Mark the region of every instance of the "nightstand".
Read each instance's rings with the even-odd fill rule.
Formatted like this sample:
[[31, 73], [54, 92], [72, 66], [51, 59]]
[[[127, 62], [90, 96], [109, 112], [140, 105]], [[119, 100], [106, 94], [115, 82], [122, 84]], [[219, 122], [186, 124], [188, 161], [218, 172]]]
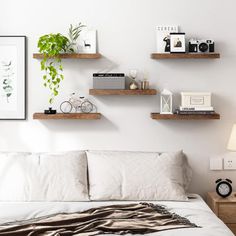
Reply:
[[207, 195], [207, 203], [214, 213], [230, 228], [232, 232], [236, 235], [236, 194], [234, 191], [229, 197], [225, 198], [220, 197], [216, 192], [209, 192]]

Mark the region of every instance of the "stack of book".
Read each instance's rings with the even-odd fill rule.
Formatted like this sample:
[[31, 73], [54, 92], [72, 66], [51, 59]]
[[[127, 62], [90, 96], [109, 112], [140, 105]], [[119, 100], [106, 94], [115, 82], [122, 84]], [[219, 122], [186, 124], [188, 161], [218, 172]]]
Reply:
[[179, 108], [175, 110], [175, 113], [178, 114], [187, 115], [187, 114], [191, 115], [196, 114], [202, 115], [213, 114], [215, 113], [214, 108], [212, 106], [208, 107], [184, 107], [180, 106]]
[[214, 114], [215, 112], [213, 106], [211, 106], [211, 93], [201, 92], [182, 92], [181, 95], [181, 106], [177, 109], [175, 111], [176, 114], [185, 115], [197, 115], [195, 114], [203, 115]]

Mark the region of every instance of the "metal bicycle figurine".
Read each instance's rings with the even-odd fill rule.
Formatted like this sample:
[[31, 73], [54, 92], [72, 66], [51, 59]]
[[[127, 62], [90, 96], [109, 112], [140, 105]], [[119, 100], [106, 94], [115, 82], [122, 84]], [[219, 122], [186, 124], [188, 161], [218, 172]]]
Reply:
[[74, 112], [78, 112], [87, 113], [96, 112], [97, 110], [96, 106], [91, 102], [83, 97], [81, 97], [75, 93], [72, 93], [69, 98], [69, 100], [62, 102], [60, 106], [60, 109], [62, 113], [70, 113], [74, 110], [76, 111]]

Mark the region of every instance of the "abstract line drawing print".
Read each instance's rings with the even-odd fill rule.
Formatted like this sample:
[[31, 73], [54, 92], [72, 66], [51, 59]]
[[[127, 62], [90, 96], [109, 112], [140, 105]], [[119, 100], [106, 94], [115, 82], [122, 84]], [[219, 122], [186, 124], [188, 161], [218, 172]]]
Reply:
[[18, 85], [17, 87], [18, 82], [17, 77], [18, 79], [17, 52], [17, 47], [14, 45], [0, 45], [0, 110], [3, 111], [9, 111], [14, 112], [17, 108], [18, 100], [17, 102], [18, 90]]
[[5, 61], [1, 61], [3, 73], [2, 76], [2, 82], [3, 96], [5, 96], [7, 103], [10, 103], [10, 98], [12, 95], [14, 91], [14, 89], [12, 83], [14, 79], [14, 74], [15, 74], [13, 70], [12, 62], [11, 60], [7, 62]]

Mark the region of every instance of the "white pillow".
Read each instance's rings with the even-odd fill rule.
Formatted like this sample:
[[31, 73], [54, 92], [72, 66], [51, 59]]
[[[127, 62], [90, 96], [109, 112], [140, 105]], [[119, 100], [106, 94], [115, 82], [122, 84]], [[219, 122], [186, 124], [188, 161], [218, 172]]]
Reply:
[[85, 201], [89, 200], [88, 195], [87, 172], [87, 162], [86, 153], [82, 150], [77, 152], [53, 153], [38, 153], [33, 154], [27, 153], [4, 153], [0, 154], [0, 201]]
[[31, 173], [34, 171], [32, 167], [32, 162], [30, 153], [0, 153], [0, 201], [27, 201], [29, 197], [29, 184]]
[[185, 191], [185, 175], [184, 171], [186, 159], [183, 154], [182, 151], [173, 153], [164, 153], [130, 152], [96, 151], [87, 151], [88, 166], [90, 199], [93, 200], [169, 200], [184, 201], [188, 200]]

